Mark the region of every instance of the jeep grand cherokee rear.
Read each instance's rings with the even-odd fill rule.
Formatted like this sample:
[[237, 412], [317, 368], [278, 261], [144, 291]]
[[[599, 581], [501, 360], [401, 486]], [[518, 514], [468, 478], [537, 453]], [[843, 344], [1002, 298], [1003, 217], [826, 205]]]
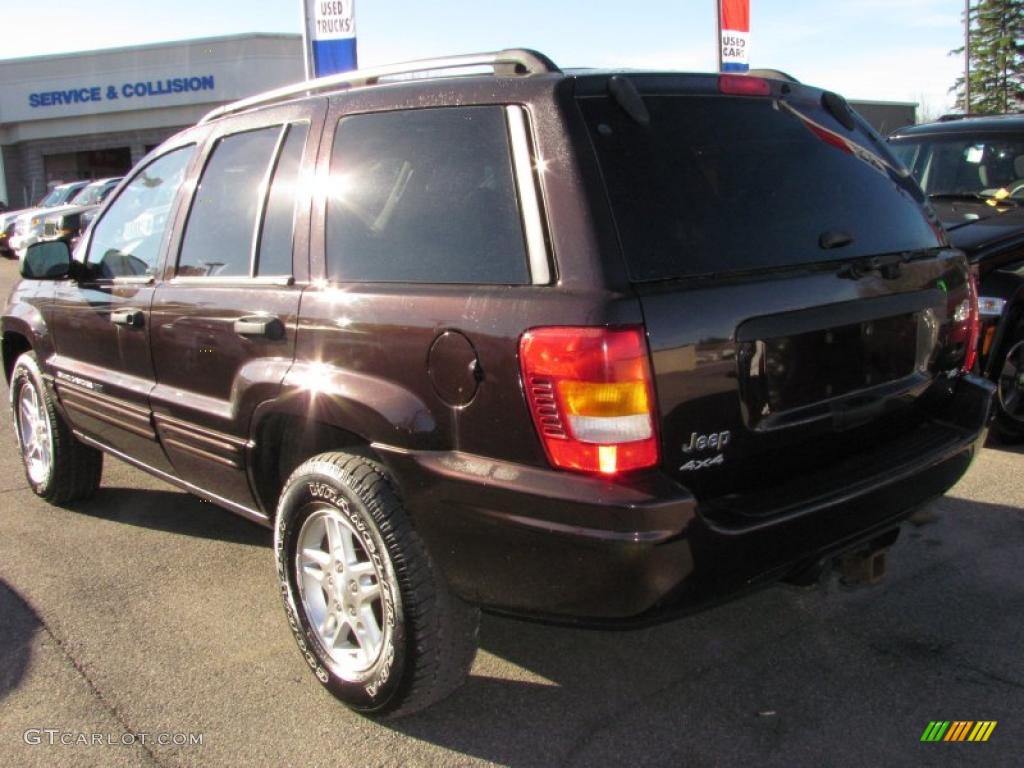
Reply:
[[[639, 307], [635, 324], [599, 314], [589, 325], [535, 323], [520, 339], [522, 383], [538, 439], [554, 472], [468, 457], [458, 463], [406, 456], [397, 461], [460, 531], [456, 558], [437, 536], [436, 549], [460, 595], [503, 609], [598, 620], [652, 616], [712, 600], [762, 581], [799, 574], [838, 554], [885, 538], [913, 509], [946, 490], [966, 471], [988, 422], [992, 386], [969, 375], [978, 321], [976, 295], [962, 254], [951, 249], [918, 190], [873, 131], [837, 96], [798, 84], [742, 77], [594, 74], [576, 77], [574, 107], [586, 138], [578, 149], [584, 177], [600, 178], [602, 194], [592, 206], [598, 232], [607, 232]], [[557, 203], [551, 212], [552, 227], [561, 227]]]
[[[573, 621], [647, 620], [728, 596], [760, 582], [804, 573], [840, 553], [883, 546], [911, 509], [946, 490], [967, 468], [987, 424], [992, 385], [969, 376], [977, 326], [977, 299], [964, 262], [922, 207], [921, 193], [841, 98], [799, 84], [748, 77], [562, 72], [536, 52], [509, 51], [342, 75], [228, 105], [154, 151], [107, 202], [70, 262], [64, 243], [33, 245], [3, 321], [3, 353], [28, 482], [39, 496], [64, 504], [97, 489], [104, 450], [274, 529], [275, 561], [289, 627], [317, 678], [350, 707], [373, 714], [410, 712], [457, 688], [476, 653], [477, 606]], [[442, 70], [483, 65], [495, 74], [441, 77]], [[386, 78], [426, 71], [434, 76], [394, 83]]]

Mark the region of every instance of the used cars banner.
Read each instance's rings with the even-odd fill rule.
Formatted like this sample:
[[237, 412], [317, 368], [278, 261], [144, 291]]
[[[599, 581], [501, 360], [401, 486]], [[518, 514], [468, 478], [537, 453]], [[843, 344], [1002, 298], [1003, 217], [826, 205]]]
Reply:
[[750, 0], [718, 0], [719, 28], [720, 33], [719, 51], [720, 72], [748, 72], [749, 65]]

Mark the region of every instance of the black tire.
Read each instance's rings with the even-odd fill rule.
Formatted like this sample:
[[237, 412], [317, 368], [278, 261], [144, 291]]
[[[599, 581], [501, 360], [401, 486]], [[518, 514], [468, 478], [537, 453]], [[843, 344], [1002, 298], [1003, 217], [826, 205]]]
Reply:
[[[306, 660], [322, 684], [350, 708], [367, 715], [399, 717], [420, 710], [448, 696], [464, 682], [476, 653], [479, 611], [452, 595], [415, 531], [384, 468], [376, 461], [349, 453], [333, 452], [317, 455], [297, 468], [287, 482], [279, 500], [275, 528], [275, 558], [286, 614], [294, 636]], [[305, 598], [299, 584], [311, 584], [298, 574], [300, 540], [307, 542], [305, 524], [316, 538], [315, 522], [337, 512], [367, 559], [361, 566], [371, 565], [379, 597], [373, 607], [381, 628], [381, 648], [368, 668], [356, 674], [333, 656], [307, 613], [307, 600], [340, 601], [346, 597], [330, 598], [337, 586], [321, 587], [318, 598], [309, 597], [318, 591], [308, 586]], [[354, 647], [357, 641], [355, 628], [335, 631]], [[334, 574], [335, 564], [328, 563], [318, 575]], [[323, 626], [339, 627], [343, 622], [331, 618]], [[333, 601], [331, 610], [342, 616], [341, 604]], [[318, 568], [307, 560], [303, 571]], [[339, 574], [349, 566], [337, 565]]]
[[[102, 474], [103, 458], [102, 452], [84, 444], [75, 438], [65, 420], [56, 409], [49, 391], [44, 382], [37, 359], [33, 352], [26, 352], [16, 360], [10, 383], [10, 393], [13, 421], [27, 481], [36, 494], [52, 504], [63, 505], [92, 496], [99, 486]], [[47, 471], [31, 470], [22, 439], [24, 415], [18, 406], [25, 387], [32, 387], [38, 402], [42, 404], [41, 415], [48, 430], [47, 438], [51, 457]]]
[[1015, 444], [1024, 441], [1024, 383], [1021, 378], [1024, 374], [1024, 328], [1018, 328], [1017, 334], [1000, 352], [1002, 358], [995, 373], [995, 382], [998, 387], [995, 418], [993, 428], [1000, 441], [1009, 444]]

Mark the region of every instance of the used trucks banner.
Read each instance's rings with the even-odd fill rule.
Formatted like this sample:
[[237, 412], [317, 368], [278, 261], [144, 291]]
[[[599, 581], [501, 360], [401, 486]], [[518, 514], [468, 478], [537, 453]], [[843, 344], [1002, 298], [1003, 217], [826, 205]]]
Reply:
[[307, 77], [320, 77], [357, 68], [354, 0], [302, 0], [305, 23]]

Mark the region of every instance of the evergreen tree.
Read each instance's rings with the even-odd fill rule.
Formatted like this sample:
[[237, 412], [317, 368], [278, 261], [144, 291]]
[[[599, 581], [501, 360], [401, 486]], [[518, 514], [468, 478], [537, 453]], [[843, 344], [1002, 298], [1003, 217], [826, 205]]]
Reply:
[[[965, 105], [964, 78], [960, 76], [950, 91], [956, 93], [957, 108], [970, 114], [993, 114], [1024, 111], [1024, 0], [979, 0], [969, 7], [970, 29], [970, 105]], [[950, 54], [963, 56], [964, 48], [960, 47]]]

